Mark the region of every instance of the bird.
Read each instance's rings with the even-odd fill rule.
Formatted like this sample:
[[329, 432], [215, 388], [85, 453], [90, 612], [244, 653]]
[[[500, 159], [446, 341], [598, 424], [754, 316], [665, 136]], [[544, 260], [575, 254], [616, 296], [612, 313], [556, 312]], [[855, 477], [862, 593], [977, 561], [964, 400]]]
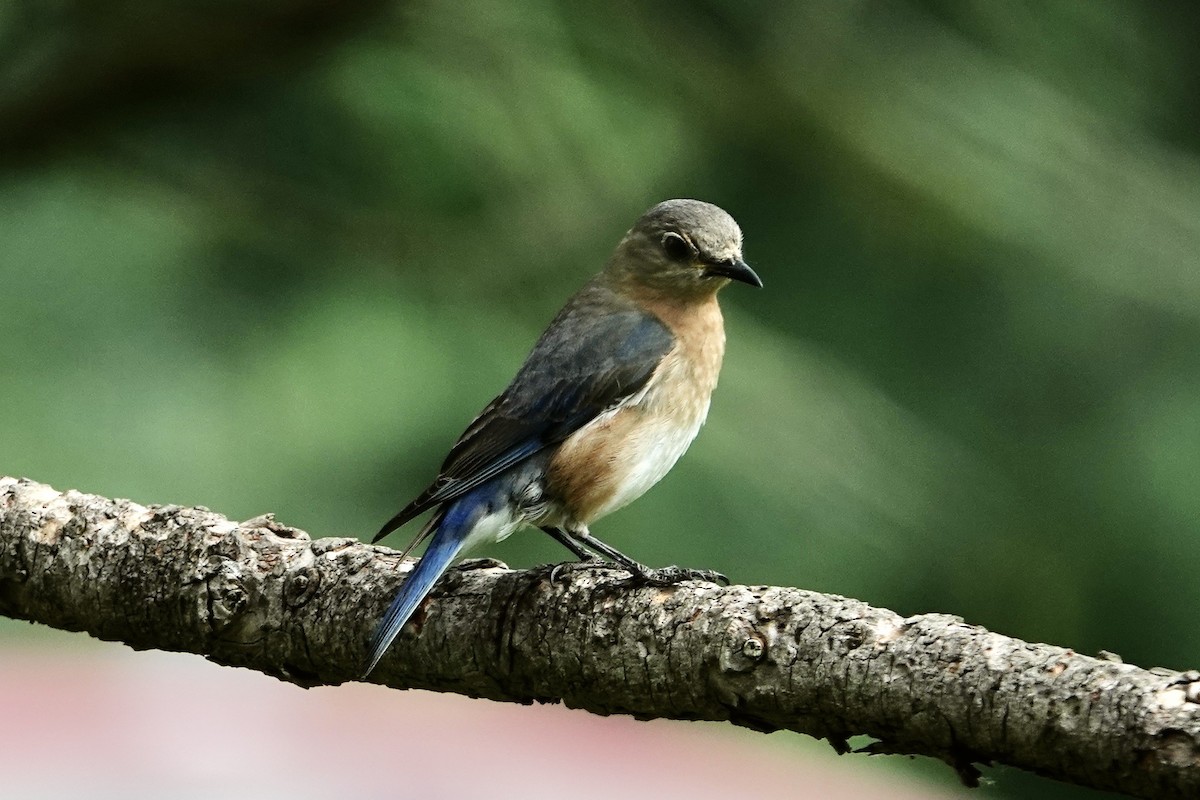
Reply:
[[620, 241], [605, 267], [568, 300], [539, 338], [508, 387], [485, 407], [453, 445], [433, 482], [380, 529], [373, 544], [429, 509], [435, 511], [403, 553], [404, 557], [427, 538], [428, 547], [399, 590], [374, 633], [363, 677], [368, 677], [437, 580], [461, 553], [505, 538], [523, 526], [539, 527], [583, 561], [603, 557], [644, 580], [665, 585], [682, 580], [724, 578], [713, 572], [672, 567], [650, 569], [594, 537], [588, 527], [598, 519], [630, 503], [663, 478], [689, 446], [706, 419], [724, 353], [725, 334], [716, 292], [733, 281], [761, 288], [762, 280], [744, 260], [742, 231], [731, 215], [715, 205], [692, 199], [672, 199], [657, 204], [642, 215]]

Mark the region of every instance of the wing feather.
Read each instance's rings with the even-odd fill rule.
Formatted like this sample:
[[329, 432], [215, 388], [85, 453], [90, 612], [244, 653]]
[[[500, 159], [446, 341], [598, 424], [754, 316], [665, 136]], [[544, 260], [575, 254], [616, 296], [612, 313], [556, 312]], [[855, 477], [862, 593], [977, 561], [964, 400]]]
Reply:
[[670, 331], [659, 318], [641, 310], [605, 286], [593, 282], [569, 302], [542, 335], [511, 384], [483, 410], [459, 438], [442, 465], [436, 480], [383, 527], [373, 541], [379, 540], [429, 508], [451, 501], [544, 449], [563, 440], [608, 409], [641, 390], [675, 342]]

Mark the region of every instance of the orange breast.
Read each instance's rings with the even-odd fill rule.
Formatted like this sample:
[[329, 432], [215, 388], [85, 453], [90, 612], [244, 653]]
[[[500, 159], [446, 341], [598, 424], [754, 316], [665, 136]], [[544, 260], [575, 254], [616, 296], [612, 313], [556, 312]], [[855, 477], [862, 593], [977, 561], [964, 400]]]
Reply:
[[547, 473], [547, 493], [566, 511], [570, 522], [587, 524], [631, 502], [660, 480], [686, 450], [706, 418], [712, 391], [716, 384], [724, 349], [724, 331], [719, 309], [714, 296], [703, 301], [680, 304], [646, 301], [642, 304], [661, 318], [675, 336], [675, 346], [664, 358], [642, 391], [593, 420], [563, 442], [551, 461]]

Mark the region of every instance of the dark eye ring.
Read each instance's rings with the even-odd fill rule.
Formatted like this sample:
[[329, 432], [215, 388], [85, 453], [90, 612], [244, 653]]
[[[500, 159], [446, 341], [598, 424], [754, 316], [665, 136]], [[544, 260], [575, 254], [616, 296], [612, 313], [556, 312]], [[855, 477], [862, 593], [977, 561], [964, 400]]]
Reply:
[[695, 255], [695, 251], [691, 243], [680, 234], [673, 232], [666, 232], [662, 238], [662, 246], [666, 254], [673, 260], [681, 262], [686, 261], [690, 261]]

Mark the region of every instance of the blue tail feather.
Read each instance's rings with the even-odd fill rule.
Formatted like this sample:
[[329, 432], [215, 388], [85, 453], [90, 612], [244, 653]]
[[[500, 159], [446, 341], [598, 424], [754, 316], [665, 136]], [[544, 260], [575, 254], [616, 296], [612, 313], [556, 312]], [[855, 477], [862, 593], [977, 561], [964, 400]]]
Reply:
[[463, 548], [476, 517], [470, 504], [461, 502], [455, 504], [438, 524], [428, 548], [412, 572], [404, 582], [379, 625], [372, 640], [369, 662], [363, 674], [364, 679], [370, 674], [418, 606]]

